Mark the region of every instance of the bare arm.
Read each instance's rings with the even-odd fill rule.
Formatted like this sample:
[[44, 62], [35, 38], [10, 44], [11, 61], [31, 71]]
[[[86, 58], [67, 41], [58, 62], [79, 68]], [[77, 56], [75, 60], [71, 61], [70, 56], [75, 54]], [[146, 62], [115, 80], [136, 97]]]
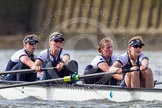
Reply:
[[20, 58], [21, 62], [22, 62], [31, 68], [33, 68], [31, 67], [35, 64], [34, 63], [28, 56], [23, 56]]
[[[111, 68], [106, 62], [102, 62], [98, 64], [98, 66], [102, 71], [106, 72], [110, 71], [109, 72], [113, 71], [112, 72], [116, 71], [120, 73], [122, 72], [122, 69], [117, 67], [121, 67], [121, 66], [120, 62], [115, 62], [114, 67], [111, 66]], [[114, 78], [120, 80], [122, 79], [122, 76], [118, 74], [115, 74], [111, 76]], [[116, 69], [114, 71], [111, 69]]]
[[101, 70], [105, 72], [109, 71], [109, 67], [110, 68], [108, 64], [106, 62], [102, 62], [98, 64], [98, 66]]
[[149, 60], [146, 58], [144, 59], [143, 59], [141, 63], [140, 70], [141, 70], [144, 71], [142, 70], [147, 70], [149, 64]]
[[42, 68], [42, 61], [38, 59], [37, 59], [33, 65], [32, 68], [33, 69], [37, 72], [41, 72], [42, 71], [41, 66]]
[[114, 72], [115, 71], [118, 73], [122, 73], [122, 67], [121, 69], [122, 64], [118, 61], [115, 61], [111, 67], [110, 66], [110, 71]]
[[37, 59], [34, 64], [36, 66], [41, 66], [42, 65], [42, 61], [38, 59]]

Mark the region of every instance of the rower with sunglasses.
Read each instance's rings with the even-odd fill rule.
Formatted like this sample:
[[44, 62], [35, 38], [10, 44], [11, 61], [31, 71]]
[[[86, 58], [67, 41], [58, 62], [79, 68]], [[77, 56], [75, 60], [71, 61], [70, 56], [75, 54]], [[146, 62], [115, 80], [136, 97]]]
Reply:
[[[33, 65], [36, 58], [36, 54], [35, 56], [34, 52], [37, 46], [38, 41], [38, 37], [35, 35], [27, 35], [23, 40], [23, 48], [13, 54], [7, 65], [6, 70], [6, 71], [17, 70], [26, 69], [30, 69]], [[6, 80], [19, 81], [35, 81], [37, 77], [36, 73], [32, 72], [34, 73], [18, 74], [9, 74], [4, 77]]]
[[72, 60], [70, 62], [70, 55], [63, 49], [63, 45], [64, 39], [62, 36], [62, 34], [58, 32], [55, 32], [51, 34], [49, 38], [49, 48], [42, 51], [40, 53], [33, 67], [37, 72], [41, 72], [42, 71], [41, 69], [42, 67], [46, 68], [51, 67], [55, 67], [55, 69], [53, 70], [48, 70], [43, 72], [42, 80], [57, 78], [62, 77], [73, 74], [74, 72], [78, 72], [78, 65], [76, 61]]
[[139, 87], [148, 88], [153, 88], [153, 77], [152, 70], [148, 67], [149, 63], [149, 59], [146, 55], [142, 53], [142, 48], [144, 45], [143, 41], [141, 36], [136, 36], [132, 38], [131, 38], [128, 44], [127, 52], [126, 52], [120, 56], [119, 57], [115, 63], [114, 63], [110, 69], [112, 71], [117, 71], [117, 73], [122, 73], [122, 70], [125, 69], [138, 69], [141, 71], [135, 71], [127, 73], [123, 73], [123, 80], [121, 84], [121, 86], [131, 88], [141, 88]]

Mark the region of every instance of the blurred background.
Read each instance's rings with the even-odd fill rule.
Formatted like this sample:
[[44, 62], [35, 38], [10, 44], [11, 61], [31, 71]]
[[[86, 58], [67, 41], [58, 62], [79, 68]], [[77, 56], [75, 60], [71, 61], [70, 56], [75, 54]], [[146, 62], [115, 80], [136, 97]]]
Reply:
[[111, 35], [115, 39], [119, 49], [127, 48], [124, 42], [129, 40], [131, 36], [138, 35], [142, 35], [146, 44], [145, 49], [148, 50], [162, 50], [162, 0], [1, 0], [0, 7], [0, 49], [10, 49], [21, 48], [23, 42], [21, 42], [25, 35], [30, 34], [37, 34], [40, 38], [42, 42], [37, 48], [44, 49], [44, 43], [47, 39], [50, 33], [54, 31], [61, 31], [66, 39], [68, 39], [74, 36], [84, 37], [78, 41], [79, 45], [75, 45], [77, 49], [91, 49], [95, 47], [89, 44], [91, 41], [85, 38], [86, 37], [94, 35], [96, 36], [98, 41], [106, 35]]

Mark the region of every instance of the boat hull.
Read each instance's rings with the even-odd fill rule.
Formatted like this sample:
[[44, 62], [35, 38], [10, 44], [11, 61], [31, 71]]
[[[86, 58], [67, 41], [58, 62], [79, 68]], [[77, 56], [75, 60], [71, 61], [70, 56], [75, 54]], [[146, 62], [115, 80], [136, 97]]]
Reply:
[[68, 85], [63, 85], [43, 86], [39, 86], [41, 85], [35, 86], [28, 86], [12, 88], [0, 89], [0, 95], [1, 97], [9, 100], [16, 99], [23, 99], [31, 96], [42, 100], [48, 100], [67, 101], [83, 101], [92, 100], [105, 99], [109, 101], [120, 102], [125, 102], [137, 100], [143, 100], [148, 101], [157, 100], [162, 101], [162, 89], [148, 89], [140, 88], [142, 89], [137, 88], [131, 89], [126, 88], [116, 87], [101, 85], [72, 85], [66, 84]]

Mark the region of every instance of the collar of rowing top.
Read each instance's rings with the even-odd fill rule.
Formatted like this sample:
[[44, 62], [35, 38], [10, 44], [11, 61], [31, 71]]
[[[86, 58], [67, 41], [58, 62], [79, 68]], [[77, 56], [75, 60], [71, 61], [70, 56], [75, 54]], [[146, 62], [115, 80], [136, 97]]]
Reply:
[[102, 55], [101, 55], [109, 66], [113, 65], [112, 64], [112, 57], [109, 57], [109, 59], [107, 59]]

